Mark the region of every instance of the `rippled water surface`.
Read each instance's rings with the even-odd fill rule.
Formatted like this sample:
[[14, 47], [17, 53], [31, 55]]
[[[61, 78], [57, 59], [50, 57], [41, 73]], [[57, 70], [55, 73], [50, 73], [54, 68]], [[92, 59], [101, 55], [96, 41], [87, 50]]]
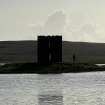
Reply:
[[95, 73], [90, 72], [92, 73], [79, 73], [75, 74], [71, 73], [67, 74], [47, 75], [31, 74], [21, 74], [15, 75], [17, 74], [5, 75], [0, 75], [0, 105], [105, 105], [105, 72], [93, 72]]

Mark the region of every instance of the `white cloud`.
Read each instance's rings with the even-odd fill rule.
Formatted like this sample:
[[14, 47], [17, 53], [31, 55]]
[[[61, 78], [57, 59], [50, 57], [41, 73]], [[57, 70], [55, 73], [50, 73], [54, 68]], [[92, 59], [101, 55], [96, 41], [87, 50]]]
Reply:
[[54, 14], [49, 15], [47, 21], [43, 24], [45, 25], [30, 25], [33, 26], [34, 33], [38, 35], [57, 35], [61, 34], [59, 35], [64, 34], [64, 29], [66, 21], [66, 17], [63, 11], [57, 11], [53, 13]]

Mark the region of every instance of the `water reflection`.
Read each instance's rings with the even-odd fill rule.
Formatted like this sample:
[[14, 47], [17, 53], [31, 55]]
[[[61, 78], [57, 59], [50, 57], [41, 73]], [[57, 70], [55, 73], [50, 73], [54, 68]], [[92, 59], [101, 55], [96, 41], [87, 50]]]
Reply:
[[92, 72], [90, 73], [80, 73], [75, 74], [71, 73], [72, 74], [49, 75], [45, 75], [27, 74], [21, 74], [23, 75], [18, 74], [0, 75], [0, 105], [105, 105], [105, 72]]
[[37, 105], [63, 105], [63, 96], [61, 95], [56, 95], [58, 94], [54, 95], [51, 94], [43, 95], [42, 94], [38, 96], [38, 102], [39, 104]]
[[62, 75], [56, 75], [58, 76], [54, 75], [49, 76], [45, 75], [40, 75], [42, 76], [39, 75], [38, 81], [39, 79], [38, 83], [39, 81], [38, 88], [39, 86], [38, 93], [39, 91], [38, 96], [38, 105], [63, 105], [63, 93], [62, 89], [61, 82]]

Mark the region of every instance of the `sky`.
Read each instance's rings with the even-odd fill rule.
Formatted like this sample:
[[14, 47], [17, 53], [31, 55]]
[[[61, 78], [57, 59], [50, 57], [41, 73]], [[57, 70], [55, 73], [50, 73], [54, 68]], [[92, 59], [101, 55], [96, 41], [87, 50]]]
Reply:
[[68, 41], [74, 41], [93, 42], [105, 42], [105, 0], [0, 0], [0, 39], [1, 41], [6, 40], [37, 40], [37, 36], [40, 35], [61, 35], [63, 36], [63, 40]]

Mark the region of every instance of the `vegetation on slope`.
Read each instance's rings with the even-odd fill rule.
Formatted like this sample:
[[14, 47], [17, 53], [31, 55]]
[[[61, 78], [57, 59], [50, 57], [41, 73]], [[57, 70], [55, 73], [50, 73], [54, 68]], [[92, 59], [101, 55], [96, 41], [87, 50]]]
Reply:
[[37, 73], [41, 74], [48, 73], [67, 73], [71, 72], [74, 73], [81, 72], [85, 72], [100, 71], [105, 71], [105, 67], [104, 66], [100, 67], [93, 64], [78, 64], [80, 63], [76, 64], [68, 64], [62, 63], [64, 64], [59, 64], [43, 65], [39, 65], [35, 63], [19, 63], [21, 64], [17, 63], [19, 64], [6, 64], [0, 67], [0, 73]]

